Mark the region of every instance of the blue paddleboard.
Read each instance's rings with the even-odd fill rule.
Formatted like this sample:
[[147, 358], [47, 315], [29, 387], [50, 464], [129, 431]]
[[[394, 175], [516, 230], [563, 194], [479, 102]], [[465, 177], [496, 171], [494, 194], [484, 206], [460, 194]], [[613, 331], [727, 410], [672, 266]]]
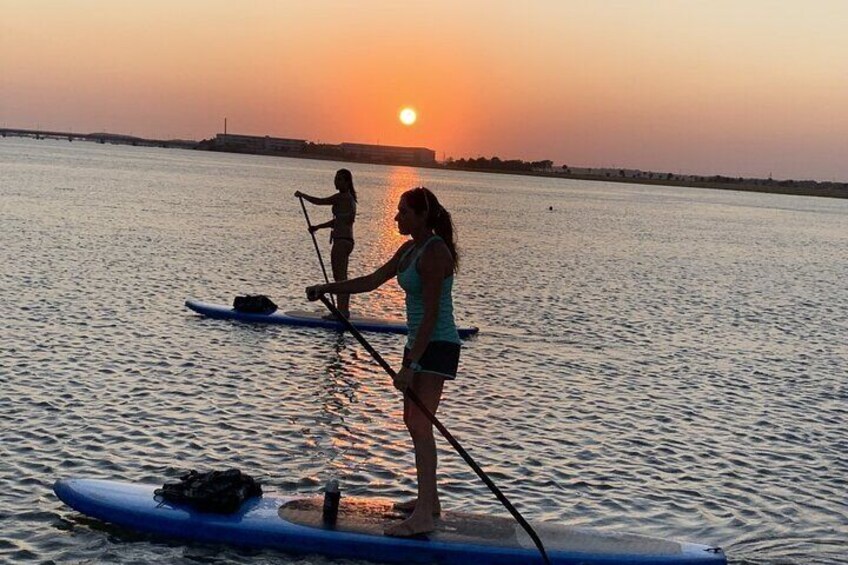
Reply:
[[[235, 320], [252, 323], [264, 323], [306, 327], [315, 327], [342, 331], [346, 328], [340, 321], [322, 319], [327, 312], [294, 311], [280, 312], [275, 312], [271, 314], [260, 314], [240, 312], [228, 306], [212, 304], [188, 298], [185, 302], [186, 307], [198, 313], [211, 318]], [[350, 321], [360, 331], [402, 334], [407, 334], [408, 330], [405, 321], [366, 317], [351, 316]], [[478, 333], [479, 327], [462, 327], [457, 329], [461, 338], [466, 338]]]
[[[54, 492], [68, 506], [88, 516], [123, 527], [151, 534], [200, 542], [219, 543], [258, 548], [272, 548], [300, 554], [321, 554], [333, 557], [392, 563], [437, 563], [445, 565], [501, 565], [542, 564], [541, 556], [524, 530], [512, 518], [446, 511], [436, 521], [436, 531], [416, 540], [383, 536], [384, 527], [403, 519], [404, 515], [392, 509], [392, 502], [382, 499], [342, 497], [336, 524], [329, 527], [322, 522], [320, 497], [265, 496], [248, 500], [237, 513], [227, 515], [203, 513], [178, 504], [166, 503], [154, 495], [155, 485], [88, 479], [63, 479], [54, 484]], [[553, 565], [726, 565], [725, 555], [719, 548], [627, 534], [606, 533], [545, 523], [536, 523], [532, 526], [541, 539]]]

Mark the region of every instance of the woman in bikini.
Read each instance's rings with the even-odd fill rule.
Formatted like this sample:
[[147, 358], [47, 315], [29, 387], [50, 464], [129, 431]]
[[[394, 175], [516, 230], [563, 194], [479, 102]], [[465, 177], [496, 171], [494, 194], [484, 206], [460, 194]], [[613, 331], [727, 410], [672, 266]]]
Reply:
[[[331, 266], [334, 280], [338, 282], [348, 280], [348, 274], [349, 258], [354, 248], [353, 225], [356, 217], [357, 199], [351, 172], [347, 169], [339, 169], [336, 173], [334, 181], [337, 193], [331, 196], [323, 198], [310, 196], [299, 191], [295, 192], [295, 197], [302, 198], [315, 205], [328, 205], [332, 206], [333, 219], [322, 224], [313, 225], [309, 229], [311, 234], [322, 228], [331, 228], [330, 240], [331, 246]], [[349, 301], [349, 294], [338, 294], [338, 309], [346, 317], [350, 318]], [[334, 318], [330, 315], [325, 317]]]
[[[400, 369], [394, 384], [401, 391], [412, 390], [431, 413], [436, 414], [442, 394], [444, 382], [455, 378], [460, 354], [460, 342], [453, 315], [452, 294], [453, 277], [459, 263], [451, 217], [429, 189], [419, 187], [406, 192], [400, 198], [396, 220], [399, 232], [412, 238], [400, 247], [389, 261], [369, 275], [341, 282], [311, 286], [306, 289], [308, 300], [316, 300], [325, 293], [362, 293], [372, 291], [395, 276], [406, 293], [406, 313], [409, 332]], [[416, 499], [395, 505], [396, 509], [411, 512], [407, 519], [387, 529], [385, 535], [407, 537], [434, 530], [434, 519], [441, 511], [436, 480], [437, 456], [432, 425], [425, 415], [404, 394], [404, 421], [413, 441], [418, 482]]]

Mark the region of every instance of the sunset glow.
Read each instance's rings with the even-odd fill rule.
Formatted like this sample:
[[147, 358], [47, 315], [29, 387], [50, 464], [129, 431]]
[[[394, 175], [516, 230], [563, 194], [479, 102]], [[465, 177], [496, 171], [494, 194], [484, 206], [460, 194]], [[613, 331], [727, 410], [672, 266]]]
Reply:
[[[431, 148], [440, 156], [550, 159], [557, 165], [637, 168], [692, 173], [848, 180], [848, 151], [844, 140], [848, 125], [848, 36], [842, 28], [848, 17], [848, 1], [828, 0], [804, 3], [763, 0], [659, 3], [648, 0], [608, 3], [538, 0], [530, 11], [521, 3], [361, 1], [285, 2], [266, 0], [238, 4], [216, 0], [181, 0], [178, 11], [162, 0], [129, 4], [90, 0], [64, 4], [13, 0], [4, 3], [0, 41], [0, 126], [133, 134], [153, 138], [206, 139], [222, 131], [225, 117], [231, 132], [335, 143], [354, 142]], [[426, 108], [427, 120], [400, 119], [398, 101], [415, 101], [415, 108]]]

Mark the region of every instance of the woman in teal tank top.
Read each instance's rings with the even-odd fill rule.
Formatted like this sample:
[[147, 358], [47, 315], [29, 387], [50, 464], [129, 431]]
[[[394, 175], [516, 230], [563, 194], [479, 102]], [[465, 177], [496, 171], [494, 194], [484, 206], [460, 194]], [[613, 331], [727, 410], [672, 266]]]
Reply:
[[[374, 290], [395, 276], [406, 294], [406, 310], [409, 335], [404, 352], [403, 361], [394, 384], [402, 393], [411, 388], [431, 413], [436, 414], [442, 394], [444, 382], [455, 378], [459, 360], [460, 342], [453, 316], [452, 293], [453, 276], [459, 264], [451, 216], [429, 189], [421, 187], [406, 191], [401, 197], [395, 218], [400, 234], [411, 236], [411, 240], [404, 243], [389, 261], [369, 275], [341, 282], [311, 286], [305, 290], [310, 301], [326, 293], [362, 293]], [[436, 481], [437, 455], [432, 424], [404, 394], [404, 421], [413, 441], [418, 483], [417, 498], [394, 506], [398, 510], [411, 512], [406, 520], [387, 529], [386, 535], [408, 537], [434, 530], [434, 519], [441, 511]]]

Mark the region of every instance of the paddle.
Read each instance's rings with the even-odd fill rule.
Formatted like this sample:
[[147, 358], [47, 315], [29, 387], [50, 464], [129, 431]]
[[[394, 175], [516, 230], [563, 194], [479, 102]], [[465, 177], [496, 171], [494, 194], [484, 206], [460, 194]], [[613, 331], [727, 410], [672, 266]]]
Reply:
[[[438, 430], [495, 495], [528, 534], [540, 552], [545, 564], [550, 565], [550, 561], [540, 539], [533, 529], [506, 497], [454, 437], [435, 416], [426, 408], [418, 397], [411, 389], [407, 388], [405, 393], [409, 398]], [[394, 380], [397, 374], [352, 324], [346, 317], [342, 316], [333, 303], [323, 294], [318, 297], [324, 304]]]
[[[302, 196], [298, 196], [309, 231], [314, 245], [325, 281], [329, 284], [329, 280], [317, 241], [313, 231], [312, 230], [312, 225]], [[333, 299], [333, 303], [335, 306], [335, 302]]]

